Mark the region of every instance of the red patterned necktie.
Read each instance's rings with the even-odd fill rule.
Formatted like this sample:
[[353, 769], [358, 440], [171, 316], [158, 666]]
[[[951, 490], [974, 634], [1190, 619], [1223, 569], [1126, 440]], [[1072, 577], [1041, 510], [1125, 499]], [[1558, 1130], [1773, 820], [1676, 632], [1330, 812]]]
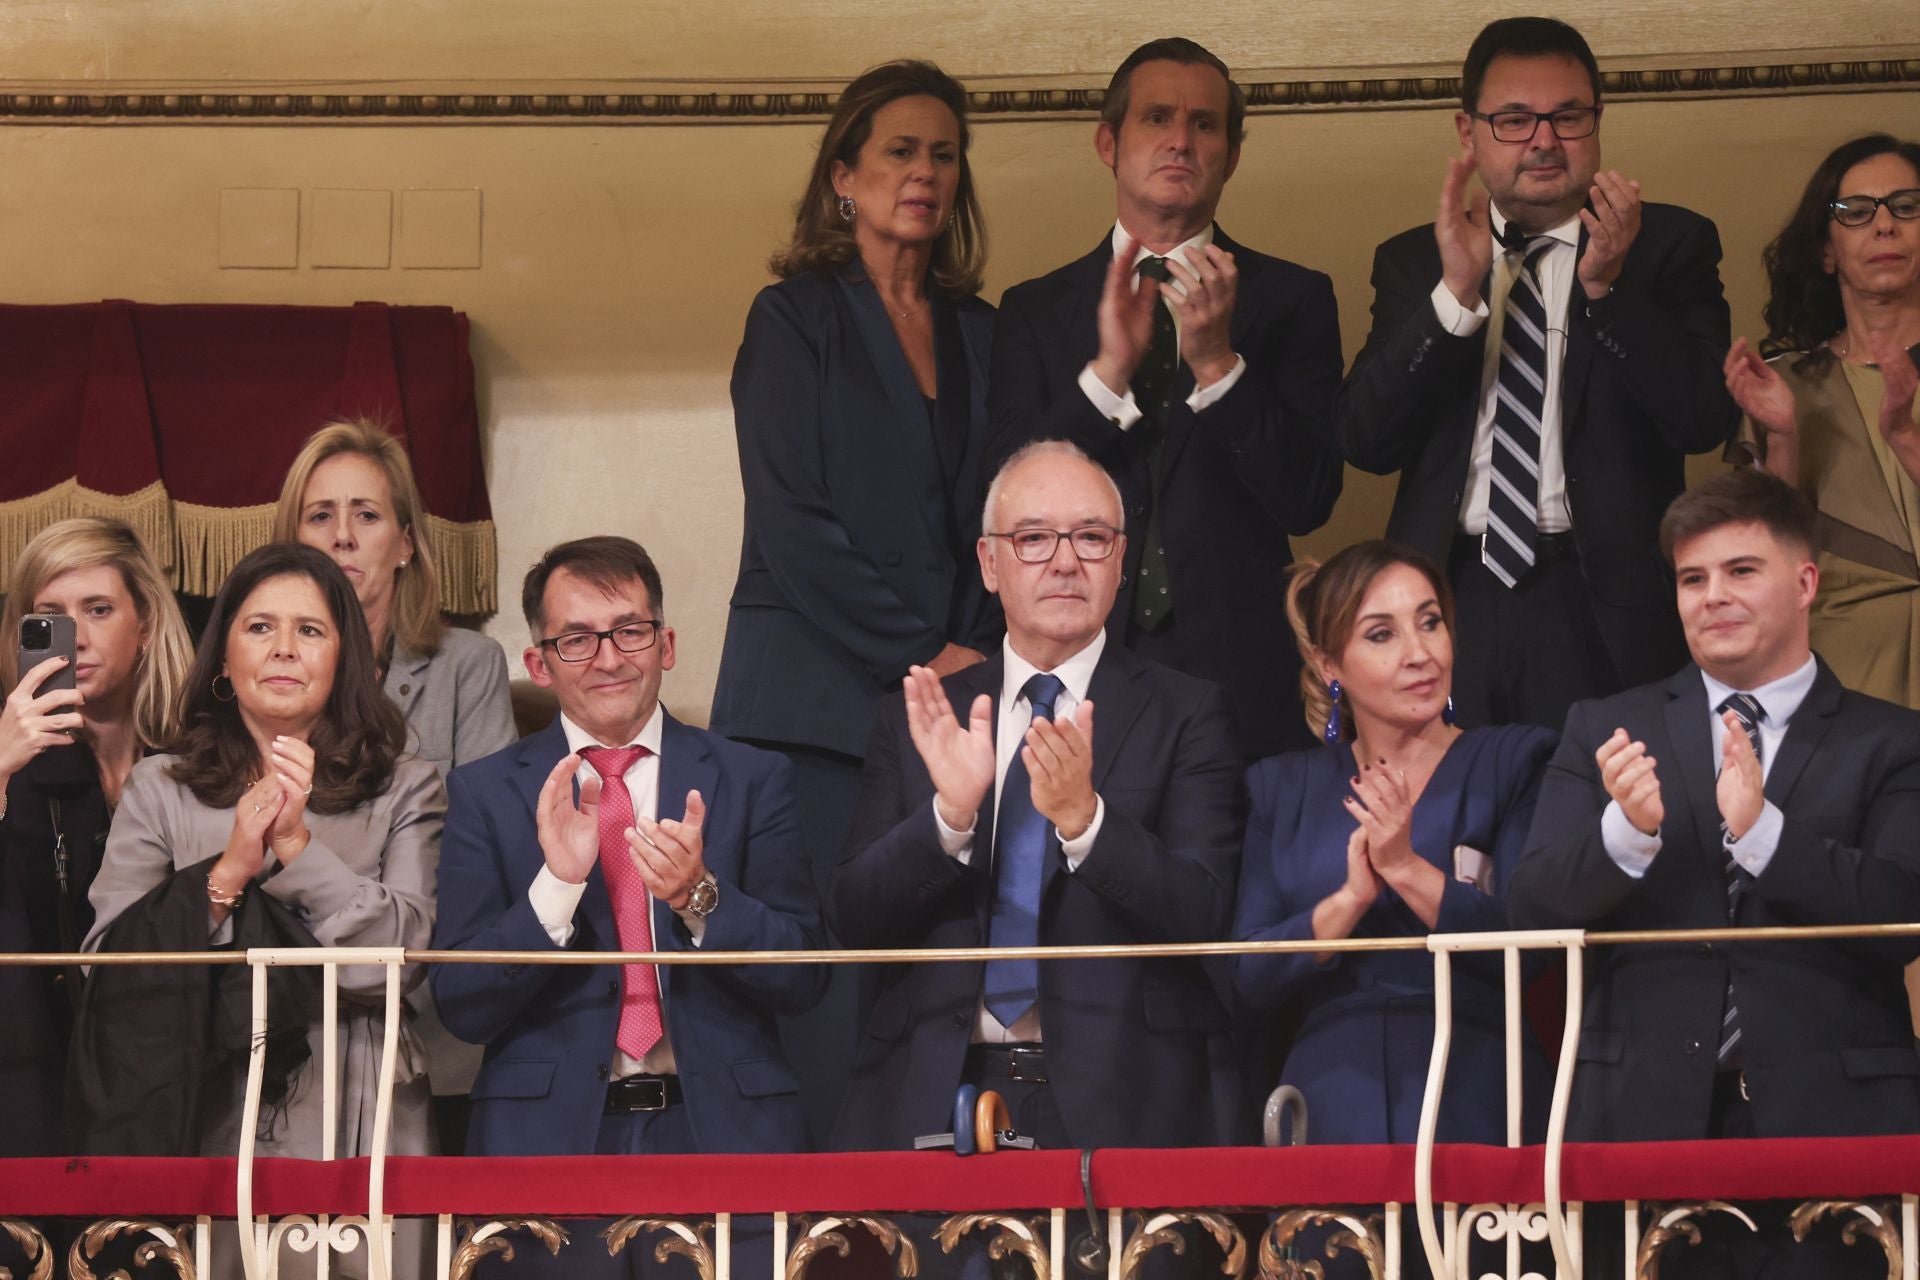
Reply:
[[[635, 953], [654, 950], [650, 918], [652, 897], [631, 855], [623, 833], [635, 823], [635, 809], [624, 776], [636, 761], [652, 753], [644, 745], [621, 748], [584, 748], [580, 754], [603, 780], [598, 812], [600, 859], [614, 911], [621, 949]], [[623, 993], [616, 1042], [619, 1051], [638, 1061], [663, 1037], [664, 1028], [657, 970], [652, 964], [631, 964], [623, 967]]]

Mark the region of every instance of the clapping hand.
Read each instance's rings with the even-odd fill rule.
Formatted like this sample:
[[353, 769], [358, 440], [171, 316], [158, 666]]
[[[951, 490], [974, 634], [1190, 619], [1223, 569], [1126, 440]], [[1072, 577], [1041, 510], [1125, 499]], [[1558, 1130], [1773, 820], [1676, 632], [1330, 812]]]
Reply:
[[1079, 838], [1091, 824], [1099, 806], [1092, 782], [1093, 703], [1082, 700], [1071, 716], [1050, 720], [1036, 715], [1027, 733], [1021, 756], [1029, 774], [1032, 800], [1036, 811], [1053, 823], [1063, 841]]
[[1140, 246], [1129, 238], [1112, 260], [1107, 273], [1097, 315], [1100, 348], [1092, 365], [1096, 378], [1116, 396], [1125, 396], [1135, 373], [1151, 345], [1155, 312], [1160, 296], [1160, 282], [1144, 274], [1134, 281], [1134, 261]]
[[[1624, 729], [1618, 729], [1597, 749], [1596, 758], [1603, 786], [1634, 828], [1649, 836], [1657, 835], [1665, 816], [1655, 758], [1648, 753], [1644, 742], [1629, 739]], [[1744, 729], [1738, 736], [1745, 738]]]
[[971, 831], [978, 809], [995, 780], [995, 738], [991, 697], [983, 693], [974, 699], [966, 726], [961, 726], [938, 676], [929, 667], [911, 667], [903, 685], [909, 734], [936, 790], [936, 802], [942, 821], [954, 831]]
[[1461, 306], [1471, 312], [1478, 308], [1481, 301], [1481, 286], [1491, 266], [1493, 250], [1488, 193], [1478, 189], [1468, 198], [1466, 188], [1475, 171], [1472, 154], [1463, 151], [1451, 158], [1440, 196], [1434, 232], [1440, 252], [1444, 284]]
[[1723, 738], [1721, 767], [1716, 784], [1716, 802], [1730, 836], [1737, 840], [1747, 832], [1759, 818], [1765, 803], [1763, 770], [1744, 725], [1731, 710], [1721, 714], [1726, 730]]

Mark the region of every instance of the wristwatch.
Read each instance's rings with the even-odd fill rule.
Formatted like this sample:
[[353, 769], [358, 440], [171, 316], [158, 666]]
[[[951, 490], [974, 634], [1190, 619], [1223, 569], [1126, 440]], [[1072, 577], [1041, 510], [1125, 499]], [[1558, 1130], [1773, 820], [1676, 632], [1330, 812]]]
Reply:
[[689, 915], [696, 919], [704, 919], [710, 915], [720, 902], [717, 882], [709, 872], [691, 888], [684, 910]]

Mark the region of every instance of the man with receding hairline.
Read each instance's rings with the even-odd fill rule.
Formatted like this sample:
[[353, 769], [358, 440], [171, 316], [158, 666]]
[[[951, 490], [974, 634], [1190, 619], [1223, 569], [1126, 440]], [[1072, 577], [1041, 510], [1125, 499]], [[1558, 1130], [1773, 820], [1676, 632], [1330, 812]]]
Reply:
[[[992, 482], [978, 551], [984, 584], [1001, 599], [1008, 633], [998, 654], [945, 680], [916, 666], [902, 693], [884, 702], [873, 733], [849, 853], [835, 879], [829, 907], [839, 936], [853, 947], [979, 947], [1198, 941], [1226, 936], [1239, 857], [1240, 770], [1220, 689], [1132, 655], [1105, 634], [1127, 541], [1118, 491], [1108, 474], [1071, 444], [1045, 441], [1018, 451]], [[835, 1143], [844, 1149], [908, 1148], [917, 1136], [951, 1130], [956, 1089], [964, 1082], [1005, 1096], [1016, 1128], [1046, 1147], [1210, 1145], [1235, 1138], [1237, 1090], [1226, 1009], [1206, 968], [1186, 959], [912, 964], [887, 972], [860, 1043]]]

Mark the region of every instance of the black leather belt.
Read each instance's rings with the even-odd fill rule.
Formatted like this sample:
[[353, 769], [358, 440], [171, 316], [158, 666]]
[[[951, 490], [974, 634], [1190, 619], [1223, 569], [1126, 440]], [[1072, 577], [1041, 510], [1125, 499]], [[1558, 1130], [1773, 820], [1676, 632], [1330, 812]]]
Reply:
[[605, 1111], [610, 1114], [661, 1111], [683, 1102], [683, 1095], [678, 1075], [652, 1075], [636, 1074], [611, 1081], [608, 1086]]
[[[1545, 564], [1577, 559], [1578, 552], [1574, 534], [1570, 531], [1557, 533], [1535, 533], [1535, 564]], [[1453, 554], [1469, 560], [1479, 560], [1484, 535], [1456, 534]]]
[[1004, 1079], [1018, 1082], [1044, 1084], [1049, 1080], [1043, 1046], [1031, 1044], [974, 1044], [969, 1047], [967, 1062], [968, 1076], [974, 1079]]

